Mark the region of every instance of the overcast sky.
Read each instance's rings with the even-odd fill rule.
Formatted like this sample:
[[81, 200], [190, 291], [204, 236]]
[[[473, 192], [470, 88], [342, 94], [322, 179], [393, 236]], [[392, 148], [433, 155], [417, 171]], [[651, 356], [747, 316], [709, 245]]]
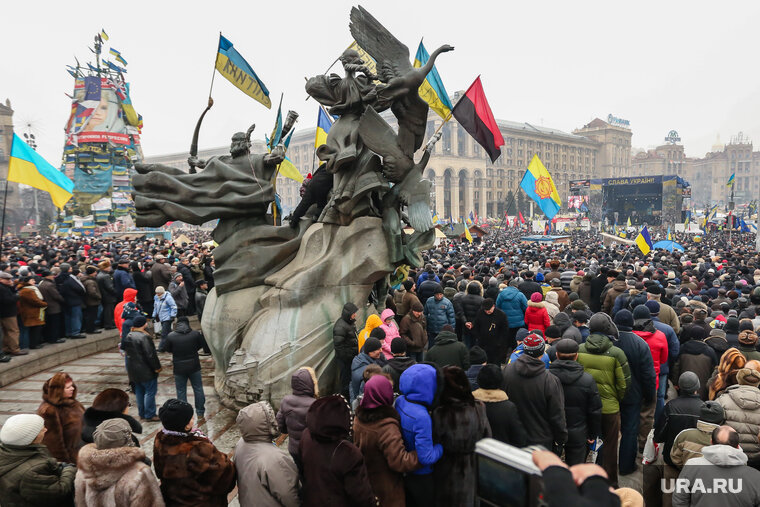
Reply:
[[[634, 147], [648, 148], [660, 144], [670, 129], [679, 131], [688, 156], [701, 158], [719, 136], [724, 143], [741, 130], [760, 145], [760, 72], [755, 58], [758, 52], [756, 25], [760, 15], [760, 2], [654, 1], [622, 2], [598, 1], [409, 1], [383, 0], [362, 4], [409, 48], [412, 59], [422, 36], [429, 52], [446, 42], [457, 49], [439, 58], [437, 67], [449, 93], [466, 88], [479, 73], [496, 118], [548, 126], [570, 132], [596, 117], [605, 118], [609, 113], [631, 121]], [[67, 2], [44, 0], [35, 2], [3, 2], [2, 7], [0, 100], [11, 99], [17, 132], [24, 133], [27, 123], [38, 138], [39, 150], [53, 165], [59, 165], [63, 143], [63, 127], [68, 115], [73, 82], [64, 65], [89, 60], [92, 37], [104, 27], [112, 44], [127, 60], [134, 107], [145, 117], [142, 141], [146, 156], [188, 151], [196, 120], [205, 106], [220, 32], [230, 39], [270, 90], [274, 109], [267, 110], [217, 74], [213, 94], [216, 104], [206, 117], [200, 137], [201, 149], [227, 145], [231, 134], [256, 122], [258, 137], [271, 130], [280, 93], [284, 93], [283, 109], [296, 109], [301, 115], [297, 128], [310, 128], [316, 124], [317, 106], [313, 100], [305, 102], [304, 77], [322, 73], [351, 41], [348, 25], [351, 2], [342, 0], [258, 2], [193, 1]]]

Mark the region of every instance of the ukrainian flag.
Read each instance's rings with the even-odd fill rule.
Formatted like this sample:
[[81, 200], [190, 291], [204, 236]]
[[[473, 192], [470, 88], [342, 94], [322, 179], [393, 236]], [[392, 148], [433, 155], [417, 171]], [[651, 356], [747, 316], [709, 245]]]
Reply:
[[672, 241], [671, 229], [669, 225], [667, 233], [667, 239], [668, 241]]
[[279, 164], [278, 173], [280, 175], [295, 181], [299, 183], [303, 183], [304, 178], [290, 159], [286, 157], [284, 161]]
[[61, 210], [72, 196], [74, 185], [63, 173], [50, 164], [14, 133], [10, 156], [7, 180], [31, 186], [49, 193], [52, 201]]
[[[452, 106], [442, 81], [434, 65], [419, 89], [419, 95], [425, 102], [429, 104], [430, 108], [442, 118], [446, 119], [451, 112]], [[421, 40], [416, 54], [413, 67], [419, 68], [425, 65], [429, 59], [429, 55]]]
[[555, 185], [548, 171], [540, 160], [535, 154], [522, 179], [520, 186], [526, 193], [530, 197], [535, 201], [543, 212], [550, 220], [558, 213], [561, 206], [561, 200]]
[[651, 237], [646, 226], [644, 226], [641, 230], [638, 236], [636, 237], [635, 242], [644, 255], [647, 255], [651, 250], [652, 246], [652, 242]]
[[433, 223], [437, 225], [437, 224], [441, 223], [439, 222], [439, 218], [437, 214], [438, 213], [434, 213], [432, 217], [432, 219]]
[[732, 174], [726, 184], [727, 187], [732, 187], [735, 181], [735, 173], [732, 173]]
[[265, 85], [261, 81], [245, 59], [235, 50], [232, 43], [220, 34], [220, 38], [216, 63], [216, 69], [227, 79], [242, 91], [268, 108], [271, 108], [271, 101], [269, 97], [269, 92]]
[[321, 106], [319, 109], [317, 126], [316, 130], [315, 149], [326, 143], [328, 134], [332, 125], [332, 122], [329, 116]]
[[[465, 237], [468, 241], [469, 243], [473, 243], [473, 238], [469, 230], [469, 225], [465, 223], [464, 232]], [[461, 216], [459, 221], [464, 221]]]

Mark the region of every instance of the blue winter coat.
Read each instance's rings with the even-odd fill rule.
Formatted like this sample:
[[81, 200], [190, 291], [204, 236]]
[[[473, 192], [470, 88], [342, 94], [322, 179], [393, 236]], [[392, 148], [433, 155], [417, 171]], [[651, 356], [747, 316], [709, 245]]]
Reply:
[[378, 359], [372, 359], [369, 355], [362, 351], [352, 359], [351, 368], [351, 381], [349, 385], [349, 400], [351, 404], [362, 391], [363, 374], [366, 367], [371, 364], [377, 364], [381, 367], [388, 363], [387, 362], [382, 354], [381, 354]]
[[422, 467], [410, 473], [420, 475], [425, 475], [433, 473], [433, 465], [443, 456], [443, 449], [441, 444], [434, 444], [432, 436], [432, 420], [428, 411], [434, 400], [437, 388], [437, 372], [433, 366], [426, 364], [414, 364], [402, 373], [399, 386], [402, 395], [398, 397], [395, 403], [395, 407], [400, 417], [401, 430], [405, 447], [408, 452], [416, 450], [419, 461]]
[[115, 292], [120, 299], [123, 295], [124, 290], [128, 288], [137, 289], [133, 279], [130, 273], [126, 269], [119, 267], [114, 270], [113, 277], [113, 284]]
[[453, 327], [456, 325], [454, 308], [452, 303], [445, 297], [437, 302], [434, 296], [425, 301], [424, 312], [427, 322], [427, 333], [438, 334], [447, 323]]
[[518, 328], [525, 325], [524, 316], [528, 305], [527, 300], [524, 294], [514, 287], [508, 287], [501, 291], [495, 302], [496, 307], [503, 311], [507, 317], [509, 328]]
[[158, 295], [154, 296], [154, 305], [153, 318], [159, 317], [158, 318], [160, 322], [169, 321], [176, 317], [177, 313], [177, 306], [171, 294], [167, 291], [163, 299], [160, 299]]

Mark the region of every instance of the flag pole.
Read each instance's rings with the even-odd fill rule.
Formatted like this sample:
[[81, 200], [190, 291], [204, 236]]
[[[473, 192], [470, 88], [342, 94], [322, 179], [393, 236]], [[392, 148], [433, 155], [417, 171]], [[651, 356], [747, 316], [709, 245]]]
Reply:
[[6, 176], [4, 193], [2, 213], [2, 218], [0, 228], [0, 256], [4, 250], [5, 224], [6, 212], [6, 208], [9, 182], [8, 179], [10, 167], [9, 165], [8, 169], [8, 173]]
[[[190, 174], [195, 174], [198, 161], [194, 159], [197, 157], [198, 149], [198, 141], [200, 128], [207, 112], [210, 110], [214, 103], [212, 96], [213, 87], [216, 71], [216, 66], [218, 62], [219, 50], [217, 49], [210, 87], [209, 94], [206, 107], [200, 116], [196, 125], [191, 143], [190, 152], [189, 150], [190, 157], [188, 160]], [[222, 32], [220, 32], [219, 34], [221, 43]]]

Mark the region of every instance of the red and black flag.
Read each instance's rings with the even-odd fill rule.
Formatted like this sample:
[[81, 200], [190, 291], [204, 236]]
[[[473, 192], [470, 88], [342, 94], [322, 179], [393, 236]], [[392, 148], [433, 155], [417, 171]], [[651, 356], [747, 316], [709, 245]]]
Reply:
[[460, 124], [486, 151], [493, 163], [501, 154], [500, 147], [505, 143], [484, 93], [480, 78], [478, 77], [453, 108], [452, 114]]

